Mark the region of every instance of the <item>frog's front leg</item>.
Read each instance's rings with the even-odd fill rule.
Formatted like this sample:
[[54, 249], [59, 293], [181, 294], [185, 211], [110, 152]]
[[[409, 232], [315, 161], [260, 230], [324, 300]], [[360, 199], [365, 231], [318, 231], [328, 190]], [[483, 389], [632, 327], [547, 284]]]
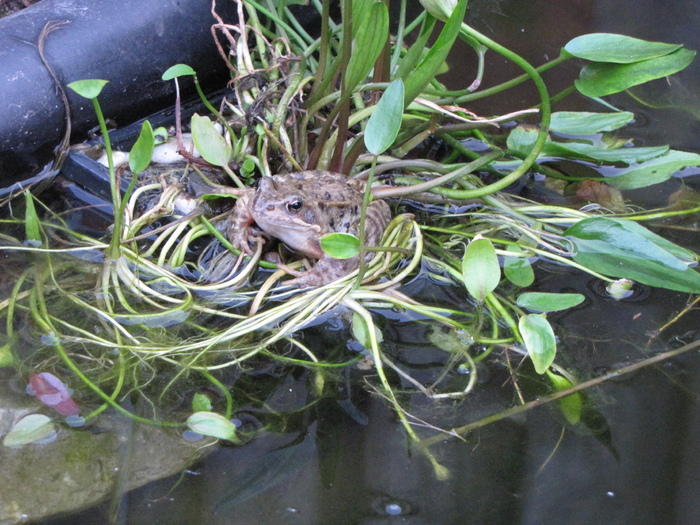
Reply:
[[226, 231], [227, 236], [234, 248], [239, 249], [248, 255], [252, 255], [254, 251], [250, 246], [256, 244], [265, 242], [258, 229], [253, 227], [255, 221], [249, 207], [250, 201], [254, 195], [254, 191], [248, 191], [240, 194], [232, 211], [229, 216]]

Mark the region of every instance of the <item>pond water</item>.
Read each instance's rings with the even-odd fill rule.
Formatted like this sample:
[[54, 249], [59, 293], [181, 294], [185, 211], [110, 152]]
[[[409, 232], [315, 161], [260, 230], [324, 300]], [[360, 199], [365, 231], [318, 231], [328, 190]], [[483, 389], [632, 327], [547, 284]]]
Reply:
[[[460, 439], [447, 438], [431, 450], [452, 476], [438, 481], [424, 455], [409, 448], [405, 431], [384, 399], [368, 392], [361, 373], [356, 370], [336, 378], [336, 393], [302, 410], [312, 397], [310, 374], [261, 369], [261, 382], [275, 376], [276, 384], [263, 392], [270, 409], [289, 415], [272, 431], [247, 444], [212, 448], [184, 473], [153, 482], [124, 494], [111, 494], [107, 504], [44, 523], [196, 524], [370, 524], [579, 525], [598, 524], [637, 525], [696, 524], [700, 515], [700, 409], [700, 357], [694, 352], [606, 383], [586, 392], [597, 416], [588, 427], [567, 425], [553, 404], [491, 424]], [[689, 295], [640, 286], [633, 298], [614, 302], [596, 280], [559, 266], [539, 265], [532, 291], [579, 292], [588, 298], [582, 306], [550, 317], [559, 338], [560, 363], [584, 379], [698, 339], [698, 311], [690, 312], [660, 334], [656, 332], [688, 304]], [[471, 24], [536, 65], [557, 56], [561, 46], [577, 35], [593, 32], [613, 32], [700, 49], [700, 4], [693, 1], [572, 0], [568, 2], [472, 0]], [[674, 148], [700, 153], [698, 126], [700, 67], [697, 62], [667, 83], [657, 81], [644, 95], [676, 109], [647, 109], [625, 95], [611, 97], [612, 104], [635, 113], [636, 121], [623, 131], [639, 145], [669, 144]], [[422, 424], [447, 428], [476, 420], [511, 406], [515, 401], [507, 370], [495, 365], [481, 370], [479, 386], [463, 401], [433, 401], [415, 394], [410, 400], [410, 412]], [[427, 381], [438, 376], [444, 363], [431, 350], [431, 334], [426, 326], [378, 311], [387, 317], [382, 326], [387, 353]], [[309, 347], [344, 352], [351, 335], [339, 322], [335, 320], [307, 331], [304, 340]], [[465, 294], [420, 276], [401, 290], [408, 294], [467, 308]], [[470, 108], [483, 115], [520, 109], [537, 100], [529, 86], [510, 91], [495, 109], [491, 98]], [[661, 205], [680, 183], [675, 179], [657, 187], [625, 193], [625, 197], [647, 206]], [[469, 51], [454, 53], [450, 83], [455, 87], [471, 84], [473, 65]], [[495, 84], [519, 72], [493, 56], [487, 64], [485, 85]], [[698, 252], [698, 232], [655, 231]], [[600, 110], [593, 102], [572, 94], [555, 109]], [[127, 431], [124, 438], [167, 442], [180, 437], [172, 430], [140, 437]], [[575, 67], [546, 78], [552, 92], [568, 84]], [[135, 440], [113, 468], [122, 469], [131, 464], [127, 456], [144, 443]], [[252, 411], [238, 414], [247, 424], [258, 425], [262, 416]], [[692, 176], [683, 182], [698, 187]]]

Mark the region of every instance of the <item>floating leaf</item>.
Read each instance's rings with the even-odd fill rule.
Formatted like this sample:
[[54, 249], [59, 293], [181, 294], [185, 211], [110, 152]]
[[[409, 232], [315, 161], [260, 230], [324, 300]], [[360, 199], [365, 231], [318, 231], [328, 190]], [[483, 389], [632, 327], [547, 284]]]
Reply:
[[466, 249], [462, 263], [462, 275], [463, 281], [468, 291], [480, 303], [498, 286], [501, 275], [498, 260], [495, 249], [490, 240], [483, 238], [471, 241]]
[[217, 130], [213, 123], [209, 118], [201, 116], [195, 113], [192, 117], [191, 124], [192, 136], [196, 149], [207, 162], [217, 166], [227, 166], [232, 156], [232, 148]]
[[634, 114], [630, 112], [600, 113], [591, 112], [556, 112], [551, 115], [550, 130], [555, 132], [574, 135], [586, 135], [616, 130], [631, 122], [634, 118]]
[[694, 60], [695, 52], [684, 49], [679, 49], [673, 53], [644, 61], [627, 64], [603, 63], [593, 63], [588, 65], [581, 70], [580, 77], [575, 82], [576, 88], [583, 94], [590, 97], [600, 97], [620, 92], [637, 85], [673, 74], [687, 67]]
[[520, 318], [519, 323], [519, 329], [524, 341], [526, 349], [533, 363], [535, 369], [537, 373], [541, 374], [545, 373], [554, 360], [556, 353], [556, 341], [554, 333], [547, 319], [541, 314], [530, 314]]
[[211, 401], [207, 395], [200, 393], [195, 393], [193, 397], [192, 404], [192, 408], [193, 412], [210, 412], [212, 409], [212, 405]]
[[700, 155], [694, 153], [672, 150], [665, 154], [628, 169], [622, 170], [620, 174], [607, 179], [608, 183], [620, 189], [625, 190], [641, 188], [666, 181], [670, 178], [677, 172], [688, 167], [695, 167], [700, 166]]
[[185, 76], [196, 76], [196, 73], [193, 68], [185, 64], [177, 64], [172, 66], [165, 71], [162, 76], [162, 80], [167, 81], [178, 77]]
[[[522, 287], [530, 286], [534, 281], [534, 272], [528, 259], [524, 257], [506, 256], [504, 259], [504, 265], [503, 269], [505, 277], [511, 282], [517, 286]], [[509, 248], [509, 251], [520, 253], [523, 253], [519, 246], [515, 245]]]
[[680, 49], [682, 45], [671, 44], [656, 42], [650, 42], [623, 35], [606, 33], [595, 33], [576, 37], [563, 48], [573, 56], [595, 62], [601, 62], [629, 64], [667, 55]]
[[[580, 420], [583, 407], [583, 402], [580, 393], [577, 392], [556, 401], [562, 413], [569, 423], [573, 425], [577, 424]], [[567, 390], [575, 386], [566, 378], [547, 370], [546, 372], [556, 391], [559, 392]]]
[[130, 151], [129, 160], [129, 165], [132, 172], [135, 176], [144, 171], [148, 166], [151, 160], [155, 143], [155, 136], [150, 122], [146, 120], [143, 122], [141, 131], [137, 140]]
[[382, 2], [374, 2], [370, 8], [364, 24], [359, 28], [357, 36], [353, 41], [353, 49], [347, 67], [344, 79], [346, 89], [352, 90], [367, 78], [386, 43], [389, 33], [389, 16], [387, 6]]
[[686, 292], [696, 293], [700, 291], [700, 274], [688, 266], [696, 260], [695, 254], [668, 241], [631, 221], [606, 217], [594, 217], [581, 220], [566, 230], [563, 234], [574, 244], [575, 252], [573, 257], [576, 262], [594, 271], [613, 277], [621, 277], [631, 279], [652, 286]]
[[48, 437], [55, 432], [54, 426], [50, 418], [41, 414], [30, 414], [21, 419], [18, 423], [14, 425], [10, 431], [3, 439], [3, 445], [9, 447], [20, 446], [39, 441]]
[[385, 152], [392, 144], [396, 138], [400, 129], [402, 120], [404, 105], [404, 85], [402, 80], [399, 78], [389, 84], [375, 108], [367, 124], [364, 137], [365, 144], [369, 152], [375, 155], [379, 155]]
[[568, 142], [564, 143], [548, 141], [544, 145], [541, 156], [547, 156], [587, 159], [607, 163], [617, 163], [622, 162], [626, 164], [645, 162], [660, 156], [668, 152], [669, 146], [644, 147], [634, 148], [635, 147], [607, 148], [603, 148], [590, 144], [579, 142]]
[[519, 307], [538, 312], [551, 312], [565, 310], [581, 304], [586, 299], [583, 295], [576, 293], [551, 293], [530, 292], [520, 294], [517, 299], [517, 304]]
[[187, 426], [192, 430], [201, 434], [234, 442], [239, 441], [236, 435], [236, 426], [230, 421], [221, 415], [211, 412], [202, 411], [192, 414], [186, 421]]
[[67, 86], [84, 98], [93, 99], [97, 97], [101, 92], [103, 88], [108, 82], [107, 80], [91, 79], [77, 81], [67, 84]]
[[323, 251], [332, 257], [339, 259], [348, 259], [357, 255], [359, 251], [359, 239], [353, 235], [345, 233], [331, 233], [323, 236], [320, 240], [321, 247]]

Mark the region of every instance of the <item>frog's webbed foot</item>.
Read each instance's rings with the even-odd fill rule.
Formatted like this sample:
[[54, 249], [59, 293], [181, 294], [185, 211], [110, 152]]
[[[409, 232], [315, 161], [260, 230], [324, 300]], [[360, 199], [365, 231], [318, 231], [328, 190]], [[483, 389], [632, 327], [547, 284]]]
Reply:
[[266, 241], [259, 230], [252, 228], [243, 228], [229, 234], [229, 238], [233, 247], [241, 250], [243, 255], [252, 256], [255, 252], [255, 246], [259, 244], [263, 245]]

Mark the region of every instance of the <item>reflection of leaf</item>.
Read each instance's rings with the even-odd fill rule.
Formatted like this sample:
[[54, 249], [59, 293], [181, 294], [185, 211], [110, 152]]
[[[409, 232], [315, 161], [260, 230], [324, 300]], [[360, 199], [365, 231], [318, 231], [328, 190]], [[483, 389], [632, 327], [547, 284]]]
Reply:
[[[556, 401], [562, 413], [570, 424], [575, 425], [580, 421], [583, 403], [582, 403], [581, 393], [577, 392]], [[561, 375], [555, 374], [547, 370], [547, 374], [557, 392], [564, 391], [574, 386], [570, 381]]]

